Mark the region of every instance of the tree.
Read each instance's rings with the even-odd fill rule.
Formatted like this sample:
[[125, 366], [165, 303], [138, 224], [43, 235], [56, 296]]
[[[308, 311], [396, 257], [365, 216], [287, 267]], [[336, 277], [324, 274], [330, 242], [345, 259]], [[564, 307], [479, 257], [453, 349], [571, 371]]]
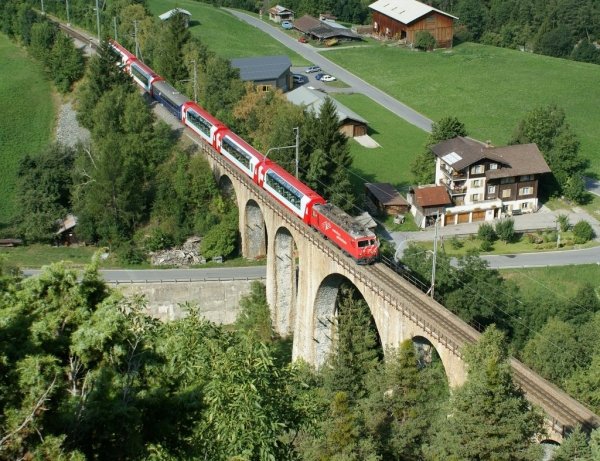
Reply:
[[595, 237], [595, 233], [592, 227], [588, 222], [584, 220], [580, 220], [580, 221], [576, 223], [573, 227], [574, 242], [577, 244], [582, 244], [587, 242], [591, 240]]
[[427, 451], [426, 459], [437, 459], [460, 460], [464, 459], [491, 460], [540, 460], [540, 452], [534, 441], [534, 436], [542, 431], [543, 423], [543, 415], [536, 409], [531, 407], [520, 388], [513, 383], [511, 368], [503, 334], [494, 327], [489, 327], [476, 344], [465, 347], [464, 356], [468, 369], [468, 376], [465, 384], [454, 391], [447, 411], [443, 413], [438, 430], [431, 445]]
[[274, 334], [272, 326], [270, 310], [267, 302], [265, 285], [260, 282], [254, 281], [251, 285], [249, 294], [243, 297], [240, 301], [240, 309], [235, 323], [236, 328], [254, 337], [259, 341], [266, 343], [272, 341]]
[[236, 248], [238, 233], [238, 218], [237, 209], [233, 208], [221, 222], [209, 230], [201, 242], [200, 247], [201, 254], [206, 258], [211, 258], [217, 256], [221, 256], [226, 257], [232, 254]]
[[49, 64], [51, 51], [57, 36], [57, 29], [55, 25], [48, 21], [43, 21], [32, 25], [31, 31], [31, 38], [29, 52], [37, 59], [46, 66]]
[[17, 199], [20, 211], [17, 225], [20, 235], [30, 242], [52, 242], [56, 236], [55, 232], [57, 220], [64, 218], [70, 207], [71, 199], [70, 189], [72, 184], [71, 176], [75, 155], [75, 150], [55, 144], [37, 156], [26, 155], [20, 162], [17, 177]]
[[503, 241], [508, 243], [514, 240], [515, 234], [514, 223], [514, 219], [509, 218], [498, 221], [495, 225], [495, 231], [499, 238]]
[[424, 151], [417, 155], [411, 166], [411, 171], [417, 183], [422, 184], [428, 184], [433, 183], [435, 174], [435, 157], [431, 151], [430, 147], [440, 142], [460, 136], [467, 136], [467, 132], [464, 124], [455, 117], [447, 116], [432, 124], [432, 130], [429, 137]]
[[75, 47], [71, 38], [66, 36], [64, 33], [58, 33], [50, 54], [49, 63], [50, 72], [53, 80], [59, 91], [66, 93], [70, 90], [74, 82], [80, 79], [84, 72], [84, 62], [82, 52]]
[[565, 57], [572, 54], [574, 42], [571, 33], [566, 26], [561, 25], [556, 28], [549, 30], [541, 35], [536, 48], [536, 52], [556, 57]]
[[156, 40], [156, 45], [153, 62], [157, 72], [169, 81], [176, 82], [188, 78], [187, 67], [183, 57], [184, 46], [191, 37], [187, 24], [187, 17], [183, 13], [179, 13], [172, 16], [167, 20], [163, 22]]
[[580, 426], [576, 426], [556, 451], [551, 459], [554, 461], [593, 461], [592, 454], [587, 435], [583, 432]]

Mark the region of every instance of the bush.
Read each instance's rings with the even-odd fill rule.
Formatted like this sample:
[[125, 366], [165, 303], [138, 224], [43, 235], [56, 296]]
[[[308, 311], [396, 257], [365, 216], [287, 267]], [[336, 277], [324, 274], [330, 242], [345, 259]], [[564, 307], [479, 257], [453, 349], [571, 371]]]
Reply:
[[488, 252], [493, 250], [493, 246], [492, 242], [487, 240], [483, 240], [481, 243], [480, 248], [480, 250], [484, 252]]
[[166, 249], [171, 248], [174, 244], [174, 240], [173, 236], [165, 232], [160, 228], [153, 228], [150, 233], [144, 240], [144, 246], [147, 251], [152, 251], [152, 252]]
[[464, 243], [459, 239], [455, 236], [453, 236], [449, 241], [450, 244], [453, 249], [457, 250], [463, 247], [464, 245]]
[[421, 30], [416, 33], [414, 47], [426, 51], [430, 51], [434, 49], [437, 44], [436, 40], [431, 33], [427, 31]]
[[501, 240], [507, 243], [512, 242], [515, 236], [514, 223], [514, 219], [504, 219], [496, 223], [495, 230], [496, 233]]
[[556, 242], [558, 238], [558, 234], [557, 231], [553, 230], [548, 230], [543, 233], [542, 237], [544, 242]]
[[574, 243], [579, 244], [585, 243], [590, 240], [591, 240], [596, 236], [592, 227], [587, 221], [581, 220], [573, 226]]
[[133, 244], [128, 243], [124, 243], [117, 248], [117, 252], [119, 256], [120, 261], [125, 264], [135, 265], [143, 263], [146, 259], [146, 255], [140, 248]]
[[480, 240], [487, 242], [493, 242], [497, 237], [496, 233], [492, 225], [488, 223], [483, 223], [479, 226], [477, 235]]
[[562, 232], [565, 232], [571, 229], [571, 224], [568, 215], [563, 214], [559, 214], [557, 217], [558, 224]]

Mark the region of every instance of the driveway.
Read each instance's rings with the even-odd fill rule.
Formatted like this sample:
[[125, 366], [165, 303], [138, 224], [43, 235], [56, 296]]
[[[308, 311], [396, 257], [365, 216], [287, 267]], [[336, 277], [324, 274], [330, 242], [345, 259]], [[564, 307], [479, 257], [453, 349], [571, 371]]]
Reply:
[[[264, 22], [259, 19], [240, 11], [224, 8], [234, 16], [261, 30], [306, 59], [321, 67], [325, 73], [329, 73], [352, 87], [353, 92], [361, 93], [408, 122], [427, 132], [431, 131], [432, 121], [421, 114], [339, 66], [320, 54], [312, 45], [301, 43], [289, 36], [280, 28]], [[332, 87], [327, 87], [327, 91], [332, 91]]]

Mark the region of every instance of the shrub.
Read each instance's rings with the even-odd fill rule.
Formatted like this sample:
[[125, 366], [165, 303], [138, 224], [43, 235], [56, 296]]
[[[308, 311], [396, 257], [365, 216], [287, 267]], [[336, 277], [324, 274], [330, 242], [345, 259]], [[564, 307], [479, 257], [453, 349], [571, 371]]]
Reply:
[[479, 226], [477, 235], [480, 240], [489, 242], [493, 242], [497, 238], [496, 233], [492, 225], [488, 223], [483, 223]]
[[435, 39], [431, 33], [425, 30], [421, 30], [416, 33], [414, 46], [418, 49], [429, 51], [434, 49], [437, 43]]
[[556, 242], [558, 238], [558, 234], [557, 231], [553, 230], [549, 230], [544, 232], [542, 237], [544, 242]]
[[484, 252], [488, 252], [492, 250], [493, 249], [493, 245], [491, 241], [485, 240], [481, 241], [480, 250]]
[[174, 240], [173, 236], [165, 232], [160, 228], [153, 228], [150, 233], [144, 240], [144, 246], [147, 251], [152, 251], [152, 252], [166, 249], [172, 247], [174, 244]]
[[558, 224], [560, 228], [561, 231], [564, 232], [568, 231], [571, 227], [570, 221], [568, 215], [563, 214], [559, 214], [557, 217]]
[[123, 243], [117, 248], [117, 252], [119, 256], [120, 261], [125, 264], [135, 265], [143, 263], [145, 261], [146, 257], [145, 253], [138, 247], [136, 245], [128, 243]]
[[574, 243], [579, 244], [585, 243], [590, 240], [591, 240], [596, 236], [592, 227], [587, 221], [581, 220], [573, 226]]
[[514, 219], [504, 219], [496, 223], [495, 230], [496, 233], [501, 240], [508, 243], [512, 241], [515, 236], [514, 223]]
[[453, 236], [449, 241], [450, 244], [453, 249], [457, 250], [463, 247], [464, 246], [464, 242], [459, 239], [455, 236]]

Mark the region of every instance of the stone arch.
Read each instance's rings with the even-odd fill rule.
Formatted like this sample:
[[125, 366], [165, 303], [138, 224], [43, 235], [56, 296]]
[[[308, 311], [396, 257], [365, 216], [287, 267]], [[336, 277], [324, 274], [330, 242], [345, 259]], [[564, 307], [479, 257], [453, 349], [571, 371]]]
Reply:
[[440, 354], [433, 343], [427, 337], [420, 335], [416, 335], [411, 338], [416, 353], [419, 366], [423, 367], [428, 365], [434, 360], [438, 360], [442, 363], [447, 379], [449, 375], [446, 365], [442, 359]]
[[267, 243], [267, 235], [265, 221], [262, 210], [255, 200], [249, 199], [246, 204], [243, 215], [242, 228], [242, 253], [245, 258], [250, 259], [257, 259], [266, 257]]
[[[313, 312], [313, 318], [312, 337], [315, 350], [314, 349], [315, 365], [318, 367], [322, 365], [330, 351], [333, 341], [334, 327], [336, 323], [337, 313], [337, 307], [336, 302], [339, 292], [340, 287], [343, 282], [348, 282], [354, 286], [356, 290], [363, 298], [367, 303], [367, 299], [359, 288], [349, 278], [337, 273], [333, 273], [324, 278], [320, 284], [315, 297]], [[377, 331], [377, 339], [381, 347], [381, 341], [380, 332], [371, 312], [371, 319]]]
[[273, 240], [274, 250], [272, 254], [274, 255], [274, 287], [273, 314], [275, 330], [282, 336], [287, 336], [292, 333], [296, 315], [295, 308], [298, 290], [298, 283], [299, 265], [297, 261], [298, 249], [293, 235], [286, 227], [279, 227], [276, 232]]
[[556, 450], [560, 447], [560, 443], [554, 440], [550, 439], [545, 439], [540, 441], [541, 446], [543, 451], [543, 461], [550, 460], [552, 459]]
[[237, 203], [237, 196], [235, 188], [232, 181], [227, 174], [222, 174], [217, 180], [218, 186], [222, 193], [227, 197]]

